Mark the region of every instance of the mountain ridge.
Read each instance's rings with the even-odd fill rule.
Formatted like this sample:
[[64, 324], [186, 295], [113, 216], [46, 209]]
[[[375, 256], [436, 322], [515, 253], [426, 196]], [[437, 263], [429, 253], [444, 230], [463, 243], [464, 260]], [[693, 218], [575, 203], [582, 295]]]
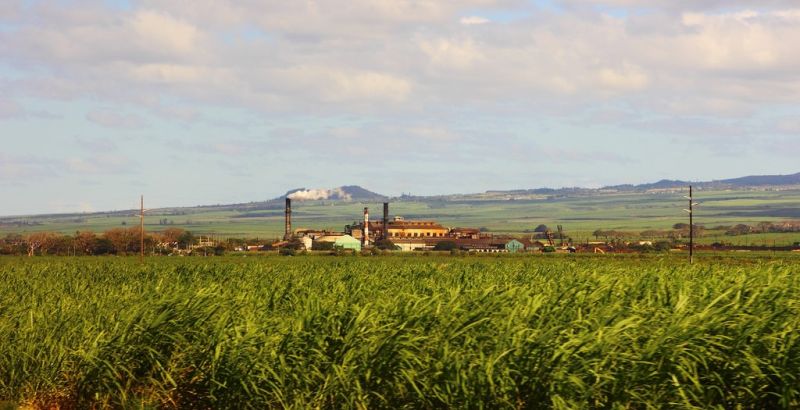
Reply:
[[692, 185], [699, 188], [741, 188], [771, 186], [800, 185], [800, 172], [795, 174], [779, 175], [754, 175], [727, 179], [707, 181], [689, 181], [662, 179], [656, 182], [636, 185], [628, 184], [608, 186], [599, 189], [606, 190], [614, 189], [624, 191], [645, 191], [657, 189], [673, 189]]

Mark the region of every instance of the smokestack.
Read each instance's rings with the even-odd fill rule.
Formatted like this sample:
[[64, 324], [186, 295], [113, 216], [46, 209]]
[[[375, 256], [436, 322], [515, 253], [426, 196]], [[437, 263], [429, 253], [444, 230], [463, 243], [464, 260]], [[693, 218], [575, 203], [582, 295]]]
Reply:
[[285, 200], [285, 231], [284, 240], [289, 240], [292, 238], [291, 217], [291, 199], [287, 197]]
[[365, 246], [369, 244], [369, 226], [368, 228], [369, 220], [369, 212], [367, 207], [365, 207], [364, 210], [364, 222], [363, 227], [362, 246]]
[[384, 201], [383, 206], [383, 222], [382, 239], [386, 240], [387, 238], [388, 240], [388, 229], [389, 207], [389, 203]]

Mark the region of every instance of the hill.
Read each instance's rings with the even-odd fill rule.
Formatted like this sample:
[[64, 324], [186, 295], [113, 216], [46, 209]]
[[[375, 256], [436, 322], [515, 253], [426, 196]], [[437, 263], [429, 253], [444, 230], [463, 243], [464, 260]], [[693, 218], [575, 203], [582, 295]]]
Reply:
[[388, 197], [368, 190], [357, 185], [349, 185], [328, 189], [315, 189], [299, 188], [291, 190], [275, 200], [281, 200], [287, 197], [294, 200], [330, 200], [353, 201], [380, 201], [388, 199]]
[[788, 175], [775, 175], [753, 176], [749, 176], [737, 178], [717, 181], [724, 184], [728, 184], [739, 187], [756, 186], [775, 186], [796, 185], [800, 184], [800, 173]]
[[712, 189], [727, 189], [738, 188], [742, 189], [751, 188], [760, 188], [774, 186], [783, 186], [800, 185], [800, 173], [788, 175], [759, 175], [719, 180], [705, 181], [693, 181], [672, 180], [664, 179], [654, 183], [634, 185], [627, 184], [603, 187], [601, 190], [629, 191], [640, 192], [655, 190], [674, 189], [682, 188], [691, 185], [699, 188]]

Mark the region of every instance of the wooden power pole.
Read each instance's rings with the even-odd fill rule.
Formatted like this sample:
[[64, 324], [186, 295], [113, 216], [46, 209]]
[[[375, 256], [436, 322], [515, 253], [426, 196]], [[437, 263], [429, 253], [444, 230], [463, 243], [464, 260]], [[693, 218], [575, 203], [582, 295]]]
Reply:
[[689, 263], [692, 264], [693, 262], [694, 230], [693, 221], [693, 207], [698, 204], [693, 202], [693, 190], [691, 184], [689, 187], [689, 196], [685, 196], [689, 202], [689, 209], [684, 209], [689, 215]]
[[140, 200], [140, 263], [143, 263], [144, 255], [144, 210], [143, 195], [141, 195]]

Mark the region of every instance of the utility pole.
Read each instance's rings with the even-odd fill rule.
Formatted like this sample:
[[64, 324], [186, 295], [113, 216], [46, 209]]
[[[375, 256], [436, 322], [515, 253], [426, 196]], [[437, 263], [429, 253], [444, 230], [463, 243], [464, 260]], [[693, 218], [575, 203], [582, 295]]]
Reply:
[[144, 210], [143, 195], [141, 195], [140, 200], [140, 263], [143, 263], [144, 253]]
[[693, 241], [694, 237], [693, 214], [693, 207], [698, 204], [693, 202], [693, 192], [691, 184], [689, 187], [689, 196], [683, 197], [689, 200], [689, 209], [684, 209], [689, 215], [689, 263], [692, 264], [693, 262]]

